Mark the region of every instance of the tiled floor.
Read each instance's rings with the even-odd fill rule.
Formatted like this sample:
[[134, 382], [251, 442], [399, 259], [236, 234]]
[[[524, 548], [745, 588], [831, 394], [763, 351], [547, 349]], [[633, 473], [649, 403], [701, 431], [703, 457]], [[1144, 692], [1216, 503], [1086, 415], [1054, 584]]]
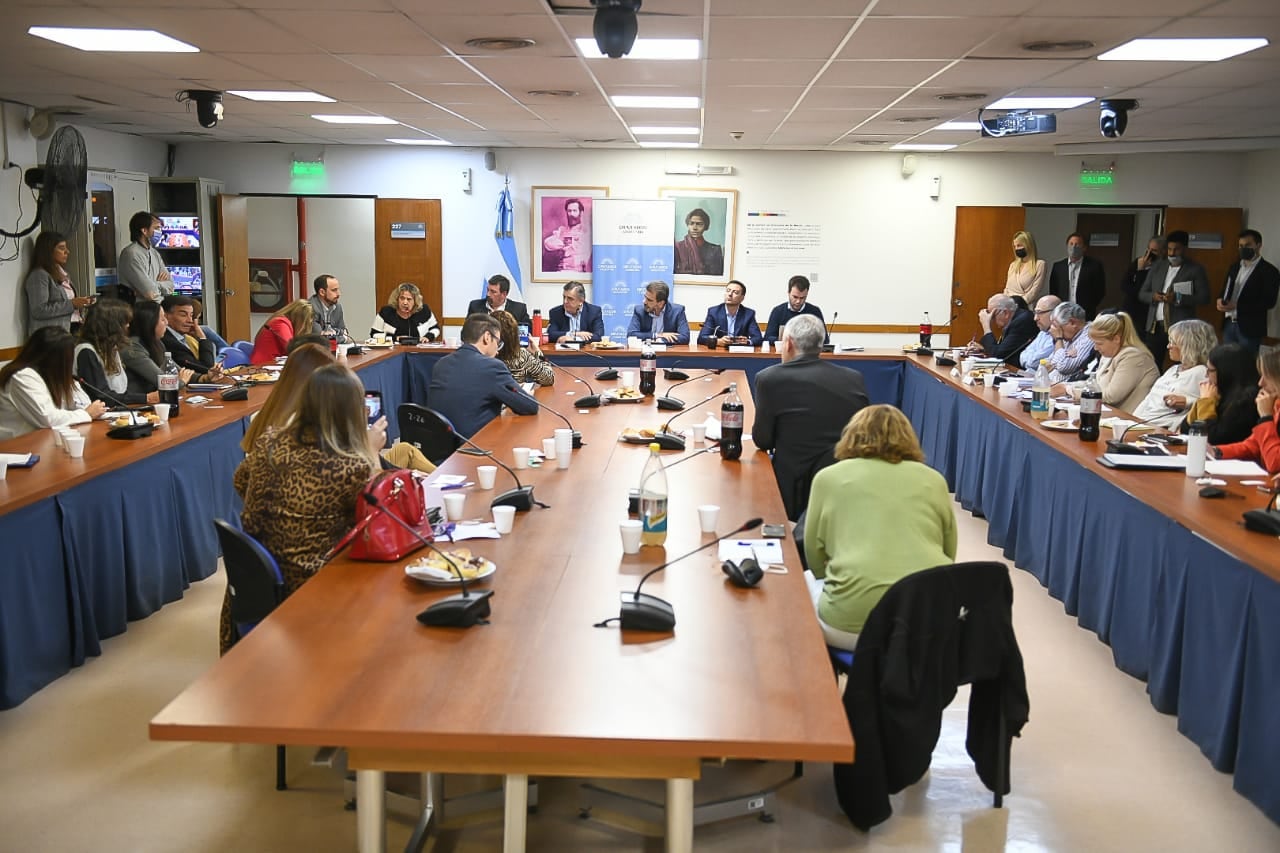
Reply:
[[[1141, 683], [1114, 669], [1108, 648], [1082, 629], [1025, 572], [1015, 571], [1015, 623], [1026, 664], [1031, 698], [1031, 721], [1013, 748], [1012, 794], [994, 811], [964, 751], [965, 702], [958, 698], [948, 716], [931, 771], [922, 782], [894, 798], [895, 817], [866, 836], [853, 830], [835, 805], [828, 765], [807, 765], [804, 777], [781, 791], [773, 824], [744, 818], [700, 828], [694, 838], [698, 850], [749, 851], [889, 850], [1020, 851], [1280, 851], [1280, 829], [1230, 788], [1230, 777], [1214, 772], [1192, 743], [1177, 733], [1174, 719], [1152, 709]], [[329, 770], [309, 767], [310, 750], [291, 750], [290, 792], [274, 792], [271, 748], [149, 742], [145, 728], [150, 717], [208, 665], [216, 654], [216, 620], [224, 586], [220, 575], [189, 590], [186, 598], [107, 643], [103, 655], [0, 717], [0, 851], [349, 851], [355, 848], [354, 815], [342, 809], [340, 781]], [[584, 796], [572, 781], [544, 780], [539, 813], [529, 821], [530, 850], [662, 850], [661, 838], [631, 832], [623, 820], [597, 810], [589, 821], [578, 818]], [[491, 812], [449, 825], [429, 849], [466, 852], [500, 850], [500, 817]], [[986, 525], [960, 511], [960, 559], [1000, 559], [985, 543]], [[393, 850], [403, 845], [410, 831], [407, 822], [393, 820], [388, 835]], [[767, 773], [778, 768], [755, 766], [744, 772]]]

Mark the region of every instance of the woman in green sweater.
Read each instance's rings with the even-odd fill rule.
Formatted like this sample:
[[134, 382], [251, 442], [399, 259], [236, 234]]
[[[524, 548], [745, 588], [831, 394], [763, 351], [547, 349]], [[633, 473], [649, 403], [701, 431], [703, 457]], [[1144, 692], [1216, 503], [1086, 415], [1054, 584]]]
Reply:
[[835, 449], [836, 463], [820, 471], [813, 480], [804, 531], [805, 555], [812, 574], [810, 588], [827, 644], [852, 651], [866, 618], [890, 586], [910, 573], [954, 562], [957, 543], [955, 515], [944, 478], [924, 463], [924, 454], [909, 421], [901, 411], [889, 405], [872, 405], [857, 412], [846, 425]]

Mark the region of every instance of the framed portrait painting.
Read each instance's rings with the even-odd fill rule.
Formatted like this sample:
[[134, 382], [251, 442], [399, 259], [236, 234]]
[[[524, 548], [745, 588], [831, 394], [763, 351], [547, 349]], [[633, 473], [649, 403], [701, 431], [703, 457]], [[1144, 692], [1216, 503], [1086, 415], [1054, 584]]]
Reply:
[[533, 269], [532, 280], [536, 282], [590, 282], [592, 274], [592, 213], [594, 199], [609, 197], [609, 187], [536, 187], [532, 188], [531, 262]]
[[292, 300], [293, 263], [291, 259], [251, 259], [249, 260], [250, 312], [271, 314], [289, 304]]
[[658, 197], [675, 200], [675, 231], [674, 280], [681, 284], [725, 285], [733, 276], [732, 269], [735, 245], [737, 202], [737, 190], [726, 189], [661, 187]]

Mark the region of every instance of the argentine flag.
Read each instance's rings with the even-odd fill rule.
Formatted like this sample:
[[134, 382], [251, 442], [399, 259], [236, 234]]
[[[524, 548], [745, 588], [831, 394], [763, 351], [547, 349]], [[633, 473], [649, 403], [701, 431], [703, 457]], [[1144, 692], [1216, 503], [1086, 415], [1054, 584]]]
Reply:
[[512, 199], [508, 188], [504, 188], [499, 194], [497, 204], [497, 219], [494, 231], [496, 249], [487, 260], [486, 271], [483, 275], [480, 290], [481, 299], [487, 295], [487, 280], [495, 274], [504, 274], [511, 282], [511, 288], [507, 298], [514, 301], [523, 302], [522, 281], [514, 233], [514, 212]]

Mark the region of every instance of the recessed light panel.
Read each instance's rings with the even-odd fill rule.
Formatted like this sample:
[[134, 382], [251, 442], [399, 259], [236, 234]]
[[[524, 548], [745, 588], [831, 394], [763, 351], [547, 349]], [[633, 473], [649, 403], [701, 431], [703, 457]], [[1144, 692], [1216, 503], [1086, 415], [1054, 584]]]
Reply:
[[228, 94], [254, 101], [267, 102], [313, 102], [334, 103], [335, 99], [311, 91], [276, 91], [254, 90], [228, 90]]
[[912, 143], [900, 143], [893, 146], [891, 150], [929, 152], [947, 151], [958, 147], [954, 144], [934, 144]]
[[976, 121], [949, 121], [936, 126], [930, 130], [939, 131], [979, 131], [981, 127], [980, 123]]
[[[700, 41], [696, 39], [653, 39], [637, 38], [631, 50], [623, 59], [674, 60], [696, 60], [700, 58]], [[608, 57], [600, 51], [594, 38], [576, 38], [575, 42], [581, 55], [589, 59], [604, 59]]]
[[611, 97], [611, 101], [618, 109], [639, 108], [666, 109], [699, 109], [701, 100], [695, 96], [642, 96], [618, 95]]
[[392, 143], [402, 145], [433, 146], [447, 146], [453, 144], [445, 140], [439, 139], [417, 138], [387, 138], [386, 141]]
[[400, 123], [395, 120], [383, 116], [373, 115], [346, 115], [312, 114], [312, 118], [323, 122], [335, 124], [368, 125], [395, 125]]
[[86, 51], [111, 52], [195, 53], [200, 50], [196, 47], [153, 30], [49, 27], [33, 26], [26, 31], [32, 35]]
[[649, 148], [698, 148], [700, 144], [696, 142], [678, 141], [640, 141], [637, 143], [640, 147]]
[[1252, 51], [1268, 45], [1268, 38], [1142, 38], [1133, 40], [1098, 56], [1098, 60], [1149, 61], [1180, 61], [1195, 62], [1220, 61]]
[[642, 126], [634, 126], [629, 129], [635, 135], [676, 135], [695, 136], [700, 133], [700, 128], [684, 126], [680, 127]]
[[1005, 110], [1028, 109], [1071, 109], [1094, 101], [1094, 97], [1082, 96], [1067, 96], [1065, 97], [1009, 97], [1001, 99], [989, 105], [985, 109]]

